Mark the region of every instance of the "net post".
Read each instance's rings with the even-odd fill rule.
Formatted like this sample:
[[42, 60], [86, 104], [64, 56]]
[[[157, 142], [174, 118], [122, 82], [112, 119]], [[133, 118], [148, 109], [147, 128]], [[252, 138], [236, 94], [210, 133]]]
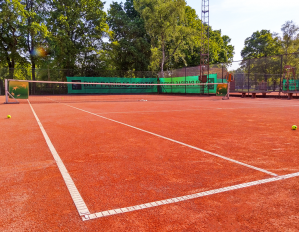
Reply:
[[[5, 80], [5, 104], [19, 104], [19, 102], [9, 93], [8, 86], [8, 81], [10, 80], [6, 79]], [[9, 97], [9, 96], [15, 100], [15, 102], [10, 102], [8, 101]]]
[[9, 80], [5, 79], [5, 103], [8, 104], [8, 81]]

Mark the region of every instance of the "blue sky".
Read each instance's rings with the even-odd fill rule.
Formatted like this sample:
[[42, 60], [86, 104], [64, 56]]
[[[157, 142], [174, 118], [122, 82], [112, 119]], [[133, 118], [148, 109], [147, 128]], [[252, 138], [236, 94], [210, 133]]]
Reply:
[[[292, 20], [299, 26], [299, 0], [210, 0], [210, 25], [215, 30], [221, 29], [222, 33], [229, 36], [232, 39], [231, 44], [235, 46], [235, 53], [234, 60], [240, 60], [241, 58], [240, 52], [243, 48], [245, 39], [251, 36], [254, 31], [265, 29], [274, 32], [281, 33], [280, 28], [287, 20]], [[196, 10], [198, 16], [201, 17], [201, 0], [187, 0], [187, 4]], [[106, 11], [112, 1], [113, 0], [106, 0], [105, 9]], [[122, 2], [121, 0], [115, 2]]]

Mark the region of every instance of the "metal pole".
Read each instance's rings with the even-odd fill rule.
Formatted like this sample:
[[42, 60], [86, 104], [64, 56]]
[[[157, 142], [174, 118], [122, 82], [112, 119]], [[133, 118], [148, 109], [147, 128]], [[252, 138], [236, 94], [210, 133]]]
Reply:
[[283, 68], [283, 55], [281, 55], [281, 73], [280, 78], [279, 93], [279, 98], [281, 96], [282, 86], [282, 82]]
[[5, 99], [6, 99], [5, 103], [8, 103], [8, 81], [9, 80], [5, 79]]
[[[201, 69], [203, 68], [203, 66], [207, 65], [208, 72], [207, 73], [207, 79], [206, 86], [205, 86], [203, 86], [203, 95], [205, 87], [207, 87], [208, 89], [208, 93], [209, 95], [209, 84], [208, 86], [209, 80], [209, 0], [202, 0], [202, 4], [201, 19], [202, 23], [201, 38], [201, 46], [200, 65]], [[204, 74], [203, 70], [201, 70], [201, 82], [203, 80], [203, 76]], [[205, 49], [205, 45], [207, 45], [207, 48], [208, 49]], [[206, 38], [207, 40], [207, 44], [206, 43]], [[207, 51], [207, 52], [204, 51], [208, 50]], [[206, 31], [205, 29], [206, 26]]]
[[224, 68], [222, 63], [222, 65], [222, 84], [223, 82], [223, 70]]
[[249, 65], [248, 78], [248, 97], [249, 95], [249, 83], [250, 69], [250, 59], [249, 61]]
[[[186, 83], [186, 65], [185, 67], [185, 85]], [[185, 86], [185, 95], [186, 93], [186, 84]]]
[[[208, 43], [207, 54], [207, 58], [208, 72], [208, 84], [210, 79], [209, 74], [210, 69], [209, 64], [209, 0], [208, 2], [208, 34], [207, 32], [208, 38]], [[208, 96], [209, 94], [209, 84], [208, 86]]]

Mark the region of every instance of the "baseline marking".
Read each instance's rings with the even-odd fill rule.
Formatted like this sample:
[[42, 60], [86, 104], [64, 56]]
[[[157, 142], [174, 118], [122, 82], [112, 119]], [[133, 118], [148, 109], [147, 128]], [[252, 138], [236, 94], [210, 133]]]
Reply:
[[80, 216], [85, 216], [86, 219], [90, 213], [84, 201], [74, 183], [65, 166], [57, 152], [46, 132], [43, 126], [35, 112], [29, 100], [27, 98], [27, 100], [32, 111], [44, 137], [49, 148], [55, 160], [63, 178], [72, 198], [73, 201], [75, 205]]
[[277, 177], [274, 177], [257, 181], [250, 182], [221, 188], [207, 191], [179, 197], [162, 200], [133, 206], [109, 210], [91, 214], [82, 219], [84, 221], [99, 218], [128, 212], [140, 210], [147, 208], [156, 207], [161, 205], [165, 205], [179, 202], [202, 197], [214, 194], [230, 191], [248, 187], [267, 183], [281, 180], [299, 176], [299, 172], [296, 173], [290, 174], [289, 174]]
[[278, 175], [269, 171], [250, 165], [247, 164], [230, 158], [216, 154], [217, 153], [210, 152], [200, 148], [172, 139], [169, 138], [155, 133], [132, 126], [128, 124], [124, 123], [105, 117], [98, 114], [93, 113], [76, 107], [63, 103], [61, 104], [63, 104], [78, 110], [97, 116], [110, 121], [115, 122], [119, 124], [127, 126], [146, 133], [165, 139], [182, 145], [199, 151], [218, 157], [235, 163], [242, 165], [249, 168], [263, 172], [273, 176], [278, 176]]

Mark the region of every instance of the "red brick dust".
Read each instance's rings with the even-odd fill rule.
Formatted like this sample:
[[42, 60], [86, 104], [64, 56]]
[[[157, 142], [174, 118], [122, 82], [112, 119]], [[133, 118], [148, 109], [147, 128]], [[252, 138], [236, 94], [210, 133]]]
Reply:
[[[299, 231], [298, 177], [222, 193], [181, 202], [83, 222], [79, 216], [58, 169], [28, 104], [10, 105], [0, 104], [1, 140], [1, 204], [0, 229], [4, 231], [246, 231]], [[62, 104], [34, 104], [33, 107], [87, 205], [91, 213], [155, 201], [267, 178], [272, 176], [157, 137], [75, 109]], [[70, 105], [176, 140], [279, 174], [298, 173], [299, 163], [296, 154], [298, 139], [298, 131], [292, 131], [291, 127], [297, 120], [299, 102], [274, 99], [244, 99], [232, 98], [228, 101], [221, 101], [217, 98], [179, 98], [175, 101], [151, 101], [149, 96], [147, 102], [120, 102], [70, 103]], [[12, 119], [6, 119], [6, 114], [12, 114]]]

